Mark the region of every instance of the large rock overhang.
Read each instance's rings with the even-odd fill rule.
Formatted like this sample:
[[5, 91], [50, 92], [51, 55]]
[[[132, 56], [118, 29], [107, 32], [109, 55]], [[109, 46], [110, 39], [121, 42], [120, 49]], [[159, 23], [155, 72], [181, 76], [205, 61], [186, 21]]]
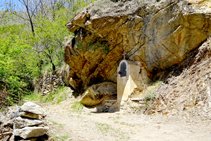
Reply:
[[77, 78], [82, 80], [83, 85], [88, 85], [101, 82], [107, 80], [116, 82], [116, 71], [118, 64], [122, 59], [122, 53], [126, 52], [126, 59], [133, 60], [138, 57], [143, 62], [150, 73], [156, 73], [182, 61], [190, 51], [196, 48], [205, 41], [211, 32], [211, 9], [206, 1], [198, 3], [193, 3], [192, 1], [180, 0], [167, 0], [156, 2], [154, 0], [150, 1], [141, 2], [134, 0], [123, 2], [113, 2], [109, 0], [104, 0], [100, 1], [97, 1], [85, 8], [66, 24], [66, 27], [75, 34], [74, 41], [66, 48], [65, 61], [70, 67]]

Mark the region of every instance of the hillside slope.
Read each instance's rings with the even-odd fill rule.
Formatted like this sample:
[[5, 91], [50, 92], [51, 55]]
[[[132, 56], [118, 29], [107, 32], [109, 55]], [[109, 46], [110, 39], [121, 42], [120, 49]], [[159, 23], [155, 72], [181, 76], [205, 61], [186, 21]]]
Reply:
[[150, 114], [155, 113], [167, 114], [174, 115], [182, 115], [188, 118], [192, 118], [196, 117], [206, 119], [211, 119], [211, 73], [211, 37], [209, 37], [206, 42], [205, 42], [197, 49], [188, 54], [187, 58], [182, 63], [178, 65], [173, 67], [164, 73], [163, 78], [163, 82], [157, 90], [156, 92], [158, 96], [154, 103], [147, 109], [146, 113]]

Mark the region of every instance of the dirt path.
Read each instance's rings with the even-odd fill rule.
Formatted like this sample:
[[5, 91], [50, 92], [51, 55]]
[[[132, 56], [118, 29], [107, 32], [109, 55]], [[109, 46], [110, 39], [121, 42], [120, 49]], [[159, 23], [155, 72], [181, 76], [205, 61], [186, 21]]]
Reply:
[[94, 109], [83, 108], [83, 110], [78, 111], [70, 107], [74, 103], [74, 99], [70, 99], [66, 101], [57, 105], [46, 104], [42, 103], [37, 103], [47, 110], [47, 115], [46, 120], [50, 128], [50, 134], [54, 139], [68, 141], [68, 140], [75, 141], [119, 141], [123, 140], [138, 141], [179, 141], [177, 140], [186, 141], [207, 141], [211, 140], [211, 122], [207, 120], [205, 121], [197, 121], [193, 119], [187, 120], [181, 117], [172, 117], [170, 118], [166, 116], [150, 116], [142, 115], [126, 114], [118, 112], [114, 113], [95, 113]]

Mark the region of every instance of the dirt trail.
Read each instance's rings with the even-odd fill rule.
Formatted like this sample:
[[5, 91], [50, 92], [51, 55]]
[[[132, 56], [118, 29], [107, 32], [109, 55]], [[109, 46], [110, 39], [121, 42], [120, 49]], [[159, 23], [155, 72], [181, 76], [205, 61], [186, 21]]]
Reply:
[[187, 141], [207, 141], [211, 140], [211, 124], [210, 120], [202, 121], [194, 119], [185, 119], [182, 117], [155, 116], [140, 115], [130, 114], [126, 114], [122, 112], [110, 113], [95, 113], [95, 109], [91, 109], [83, 108], [82, 110], [78, 111], [70, 107], [75, 101], [74, 99], [70, 99], [56, 105], [54, 105], [43, 103], [36, 103], [46, 109], [47, 113], [46, 121], [50, 127], [50, 134], [54, 139], [68, 141], [68, 140], [75, 141], [119, 141], [123, 140], [138, 141], [176, 141], [180, 140]]

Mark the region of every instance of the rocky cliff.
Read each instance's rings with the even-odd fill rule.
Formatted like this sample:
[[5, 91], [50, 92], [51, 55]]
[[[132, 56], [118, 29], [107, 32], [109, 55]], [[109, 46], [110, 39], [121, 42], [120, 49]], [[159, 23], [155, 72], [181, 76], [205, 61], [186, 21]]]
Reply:
[[116, 72], [119, 61], [123, 59], [122, 53], [126, 52], [126, 59], [131, 60], [140, 61], [143, 69], [147, 70], [147, 75], [154, 74], [182, 61], [190, 51], [196, 48], [204, 42], [211, 33], [211, 2], [204, 0], [123, 0], [98, 0], [81, 11], [73, 18], [66, 25], [70, 32], [74, 33], [74, 37], [69, 41], [67, 42], [65, 50], [65, 62], [70, 66], [70, 70], [68, 73], [68, 78], [71, 79], [70, 84], [85, 86], [101, 82], [106, 80], [116, 82]]

